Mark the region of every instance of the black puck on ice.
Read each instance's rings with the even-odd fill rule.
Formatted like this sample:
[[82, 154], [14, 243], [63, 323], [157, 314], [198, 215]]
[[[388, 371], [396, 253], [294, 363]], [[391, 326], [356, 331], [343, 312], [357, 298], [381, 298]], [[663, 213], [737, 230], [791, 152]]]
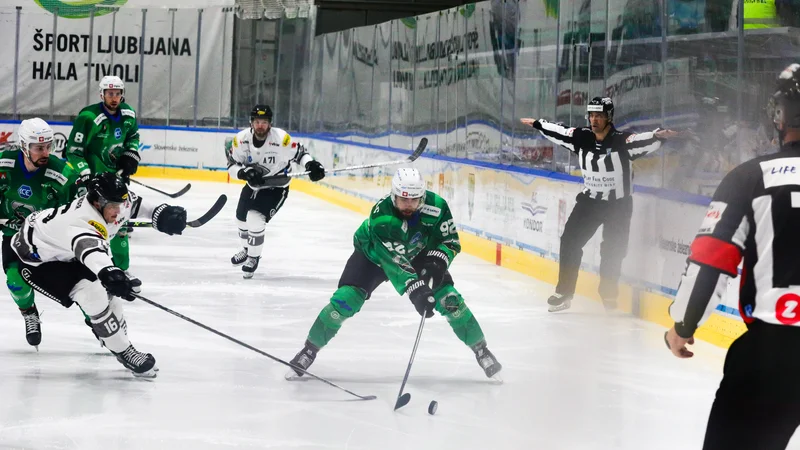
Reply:
[[433, 400], [435, 401], [431, 401], [428, 407], [428, 412], [430, 415], [434, 415], [436, 413], [438, 405], [437, 401]]

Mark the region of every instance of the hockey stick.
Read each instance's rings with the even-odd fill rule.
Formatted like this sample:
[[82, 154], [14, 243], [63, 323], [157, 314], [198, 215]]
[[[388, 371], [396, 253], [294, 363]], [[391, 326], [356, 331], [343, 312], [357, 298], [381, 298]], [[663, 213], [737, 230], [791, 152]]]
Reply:
[[179, 197], [183, 195], [190, 190], [191, 186], [190, 183], [176, 193], [169, 193], [140, 182], [134, 179], [130, 178], [130, 182], [131, 181], [139, 185], [169, 197], [171, 198], [175, 198]]
[[294, 370], [303, 372], [304, 374], [358, 398], [362, 400], [375, 400], [377, 397], [373, 395], [363, 396], [359, 395], [336, 384], [323, 378], [317, 376], [303, 369], [274, 356], [228, 335], [223, 333], [192, 319], [172, 310], [162, 305], [137, 294], [133, 294], [134, 297], [173, 315], [189, 322], [195, 325], [246, 348], [269, 358]]
[[[196, 228], [201, 226], [208, 222], [222, 210], [227, 201], [227, 195], [222, 194], [211, 208], [207, 212], [197, 219], [187, 222], [187, 227]], [[127, 225], [135, 227], [151, 227], [154, 225], [149, 221], [129, 221]]]
[[408, 379], [411, 368], [420, 340], [426, 317], [423, 313], [418, 330], [416, 339], [407, 368], [398, 395], [395, 405], [394, 410], [401, 408], [407, 404], [411, 399], [410, 393], [403, 393], [404, 387]]
[[[419, 158], [424, 151], [428, 143], [428, 139], [423, 137], [420, 141], [417, 147], [411, 155], [404, 159], [370, 164], [346, 167], [337, 169], [328, 170], [324, 171], [326, 175], [334, 173], [351, 171], [355, 170], [399, 164], [412, 162]], [[308, 175], [310, 171], [303, 171], [305, 172], [292, 173], [285, 175], [273, 175], [265, 177], [266, 178], [285, 176], [291, 178], [299, 177]]]

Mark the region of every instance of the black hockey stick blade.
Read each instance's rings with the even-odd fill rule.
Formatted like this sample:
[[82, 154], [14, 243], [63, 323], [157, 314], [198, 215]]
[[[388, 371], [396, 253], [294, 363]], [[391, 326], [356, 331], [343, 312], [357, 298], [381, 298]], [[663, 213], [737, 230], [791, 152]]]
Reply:
[[[219, 213], [225, 205], [227, 201], [227, 195], [222, 194], [211, 208], [204, 214], [200, 218], [187, 222], [187, 227], [194, 228], [200, 227], [209, 221]], [[151, 221], [129, 221], [128, 225], [135, 227], [152, 227], [153, 225]]]
[[418, 144], [418, 145], [414, 152], [408, 158], [409, 162], [412, 162], [419, 158], [421, 155], [425, 150], [428, 142], [427, 138], [423, 137]]
[[187, 226], [195, 228], [202, 226], [213, 218], [222, 210], [225, 205], [227, 201], [227, 196], [223, 193], [217, 200], [213, 206], [204, 214], [200, 218], [187, 222]]
[[355, 393], [323, 378], [317, 376], [307, 371], [281, 359], [219, 331], [212, 328], [168, 308], [158, 303], [137, 294], [132, 295], [142, 301], [160, 309], [197, 326], [205, 330], [215, 334], [259, 354], [267, 357], [294, 370], [301, 370], [304, 374], [347, 393], [361, 400], [373, 400], [378, 397], [371, 395], [363, 396]]
[[169, 193], [161, 190], [140, 182], [134, 179], [130, 179], [130, 181], [149, 189], [171, 198], [175, 198], [179, 197], [183, 195], [190, 190], [192, 184], [188, 184], [183, 188], [177, 192], [173, 193]]
[[394, 409], [395, 411], [409, 403], [411, 397], [410, 393], [405, 393], [403, 394], [397, 398], [396, 403]]

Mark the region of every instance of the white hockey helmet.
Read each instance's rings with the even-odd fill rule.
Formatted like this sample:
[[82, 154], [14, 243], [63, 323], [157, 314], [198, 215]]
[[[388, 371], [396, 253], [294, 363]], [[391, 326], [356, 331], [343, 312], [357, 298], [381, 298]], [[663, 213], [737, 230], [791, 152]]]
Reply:
[[50, 142], [54, 142], [54, 132], [47, 122], [40, 118], [33, 118], [22, 121], [17, 132], [19, 145], [22, 150], [27, 154], [30, 145]]
[[396, 206], [396, 198], [400, 197], [405, 198], [421, 198], [425, 196], [426, 190], [426, 183], [419, 171], [415, 168], [399, 168], [396, 172], [392, 180], [392, 190], [393, 202]]
[[122, 91], [121, 93], [124, 95], [124, 89], [125, 89], [123, 81], [119, 77], [115, 76], [104, 76], [101, 80], [99, 86], [99, 92], [101, 95], [101, 99], [103, 98], [105, 90], [110, 89], [118, 89]]

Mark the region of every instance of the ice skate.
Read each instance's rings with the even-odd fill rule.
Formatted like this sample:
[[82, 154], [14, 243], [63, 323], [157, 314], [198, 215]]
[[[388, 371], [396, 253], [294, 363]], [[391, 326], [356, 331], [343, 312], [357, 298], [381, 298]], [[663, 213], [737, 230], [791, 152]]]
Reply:
[[549, 297], [548, 302], [548, 311], [553, 312], [565, 310], [571, 307], [571, 301], [572, 295], [566, 296], [562, 294], [556, 293]]
[[127, 368], [132, 371], [133, 375], [137, 377], [154, 378], [157, 376], [157, 369], [155, 366], [155, 359], [151, 354], [139, 352], [131, 344], [125, 351], [118, 353], [113, 352], [120, 363]]
[[[307, 340], [304, 347], [290, 362], [293, 365], [299, 367], [305, 370], [314, 362], [319, 349], [309, 342]], [[290, 369], [285, 376], [285, 379], [291, 381], [301, 379], [303, 372], [294, 369]]]
[[41, 342], [42, 335], [41, 332], [41, 322], [38, 311], [35, 305], [25, 310], [20, 310], [21, 313], [24, 319], [26, 332], [26, 339], [30, 346], [34, 346], [38, 352], [38, 346]]
[[231, 261], [232, 265], [237, 266], [244, 264], [247, 260], [248, 252], [248, 248], [244, 248], [231, 257]]
[[246, 263], [242, 266], [243, 278], [248, 279], [252, 278], [257, 268], [259, 263], [260, 257], [256, 257], [248, 256]]
[[502, 381], [498, 374], [502, 370], [502, 366], [488, 349], [485, 341], [481, 341], [472, 348], [476, 356], [478, 363], [484, 371], [486, 376], [496, 381]]

